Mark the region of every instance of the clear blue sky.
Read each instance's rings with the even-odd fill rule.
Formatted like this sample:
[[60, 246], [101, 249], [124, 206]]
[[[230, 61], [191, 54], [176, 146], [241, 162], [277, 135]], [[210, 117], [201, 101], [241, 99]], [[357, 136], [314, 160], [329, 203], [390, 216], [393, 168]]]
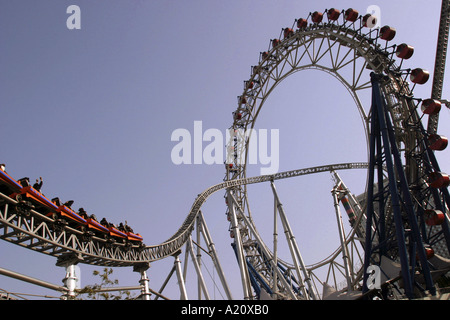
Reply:
[[[221, 182], [224, 176], [224, 165], [174, 165], [171, 160], [171, 151], [176, 143], [170, 140], [172, 132], [181, 127], [193, 132], [194, 121], [202, 121], [204, 130], [214, 128], [225, 131], [232, 123], [232, 113], [253, 65], [258, 64], [259, 54], [267, 49], [270, 39], [278, 37], [282, 28], [293, 25], [295, 18], [306, 17], [310, 12], [336, 6], [343, 10], [352, 7], [363, 13], [370, 4], [381, 8], [381, 24], [397, 28], [395, 43], [409, 43], [415, 47], [415, 56], [406, 62], [407, 66], [433, 70], [440, 9], [440, 1], [361, 1], [230, 0], [182, 0], [12, 1], [0, 0], [0, 101], [2, 114], [0, 162], [6, 163], [8, 172], [14, 177], [44, 178], [43, 192], [50, 197], [57, 196], [64, 200], [74, 199], [74, 208], [84, 207], [87, 211], [116, 223], [126, 221], [143, 236], [147, 245], [158, 244], [170, 237], [180, 226], [197, 195], [209, 186]], [[334, 78], [322, 73], [308, 71], [289, 78], [273, 92], [258, 120], [259, 128], [278, 129], [280, 133], [280, 171], [339, 162], [365, 161], [366, 147], [360, 118], [348, 93]], [[278, 186], [303, 254], [308, 264], [326, 256], [337, 247], [336, 238], [329, 238], [330, 230], [335, 231], [335, 221], [330, 192], [332, 185], [329, 173], [318, 176], [302, 178], [300, 188], [293, 191], [289, 184]], [[0, 267], [12, 270], [57, 284], [64, 278], [64, 269], [56, 267], [53, 259], [5, 242], [0, 242]], [[237, 270], [231, 247], [222, 192], [210, 199], [202, 209], [227, 269]], [[11, 291], [56, 294], [49, 291], [0, 276], [0, 287]], [[173, 262], [155, 262], [149, 271], [151, 288], [159, 288]], [[68, 30], [66, 8], [73, 3], [81, 8], [81, 30]], [[139, 275], [129, 268], [115, 271], [121, 285], [138, 285]], [[450, 137], [449, 111], [442, 111], [439, 132]], [[349, 182], [355, 180], [355, 190], [365, 183], [364, 173], [349, 173]], [[427, 98], [431, 91], [431, 81], [414, 91], [417, 97]], [[443, 151], [438, 158], [444, 171], [450, 172], [448, 151]], [[94, 268], [82, 265], [82, 285], [89, 284], [90, 273]], [[236, 297], [240, 296], [239, 278], [231, 279]], [[271, 217], [271, 208], [256, 218]], [[450, 99], [448, 86], [444, 88], [443, 97]], [[250, 172], [257, 174], [259, 167]]]

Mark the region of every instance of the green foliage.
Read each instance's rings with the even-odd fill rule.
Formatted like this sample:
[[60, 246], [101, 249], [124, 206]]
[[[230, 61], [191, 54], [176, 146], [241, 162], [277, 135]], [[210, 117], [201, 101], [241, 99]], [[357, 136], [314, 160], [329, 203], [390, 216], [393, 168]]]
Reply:
[[[113, 272], [113, 268], [104, 268], [102, 273], [96, 270], [92, 271], [94, 276], [99, 276], [101, 280], [101, 284], [88, 285], [83, 288], [78, 292], [77, 299], [98, 300], [130, 300], [136, 298], [128, 291], [108, 291], [102, 292], [99, 290], [104, 289], [113, 288], [119, 284], [119, 281], [116, 279], [113, 280], [109, 278]], [[85, 295], [85, 298], [82, 296]]]

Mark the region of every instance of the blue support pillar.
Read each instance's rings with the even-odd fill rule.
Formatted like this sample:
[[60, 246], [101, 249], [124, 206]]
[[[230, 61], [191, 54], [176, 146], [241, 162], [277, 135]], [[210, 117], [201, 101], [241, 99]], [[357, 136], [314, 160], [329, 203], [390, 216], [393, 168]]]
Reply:
[[[382, 76], [372, 73], [371, 77], [372, 83], [372, 98], [369, 167], [367, 202], [367, 221], [366, 230], [363, 292], [367, 292], [368, 267], [373, 263], [381, 261], [381, 257], [393, 247], [397, 247], [397, 255], [400, 261], [403, 284], [406, 296], [414, 299], [414, 283], [415, 255], [418, 254], [422, 272], [427, 288], [433, 296], [436, 292], [426, 257], [425, 249], [408, 183], [395, 138], [394, 131], [383, 95], [380, 86]], [[384, 165], [388, 176], [388, 191], [390, 198], [395, 228], [395, 241], [385, 233], [385, 222], [384, 209], [385, 204], [383, 178], [382, 171]], [[375, 170], [378, 170], [378, 189], [376, 197], [374, 191], [375, 177]], [[404, 221], [406, 221], [409, 229], [409, 249], [407, 243]], [[375, 216], [374, 203], [376, 198], [378, 202], [378, 217]], [[374, 230], [378, 244], [375, 249], [373, 245], [375, 237]]]

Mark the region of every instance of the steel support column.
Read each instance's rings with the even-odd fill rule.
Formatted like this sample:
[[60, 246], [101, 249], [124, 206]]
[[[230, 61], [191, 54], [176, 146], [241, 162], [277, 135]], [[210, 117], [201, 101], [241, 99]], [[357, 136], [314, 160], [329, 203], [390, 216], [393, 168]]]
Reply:
[[353, 290], [353, 273], [351, 267], [352, 263], [351, 263], [346, 241], [344, 227], [341, 213], [340, 212], [338, 196], [337, 193], [339, 192], [335, 187], [332, 191], [332, 195], [334, 203], [336, 217], [340, 240], [342, 253], [342, 257], [344, 264], [345, 275], [347, 284], [348, 291]]
[[191, 256], [192, 262], [196, 271], [197, 275], [199, 288], [198, 299], [201, 300], [201, 292], [203, 292], [203, 294], [206, 299], [206, 300], [210, 300], [209, 292], [208, 292], [204, 279], [201, 269], [200, 264], [198, 257], [196, 257], [193, 246], [192, 238], [193, 237], [189, 236], [186, 249], [189, 253]]
[[232, 226], [232, 231], [234, 235], [234, 240], [239, 267], [241, 275], [241, 279], [243, 288], [244, 299], [251, 299], [251, 287], [249, 273], [246, 262], [245, 257], [241, 236], [236, 213], [235, 209], [235, 205], [233, 201], [232, 190], [228, 190], [227, 198], [228, 202], [228, 205], [230, 213]]
[[179, 255], [182, 251], [179, 251], [174, 254], [175, 261], [174, 262], [177, 278], [180, 291], [180, 299], [183, 300], [188, 300], [188, 297], [185, 285], [185, 281], [183, 275], [183, 273], [181, 267], [181, 260], [179, 259]]
[[[405, 293], [408, 298], [414, 298], [413, 285], [414, 281], [409, 262], [414, 262], [415, 253], [418, 254], [427, 288], [434, 295], [436, 291], [432, 281], [424, 246], [418, 225], [415, 211], [408, 184], [392, 126], [383, 95], [380, 89], [380, 83], [382, 76], [372, 73], [372, 98], [369, 170], [367, 205], [367, 215], [363, 292], [367, 292], [368, 267], [373, 261], [372, 241], [373, 241], [371, 229], [374, 218], [374, 172], [376, 167], [379, 173], [382, 168], [383, 158], [388, 175], [389, 191], [395, 227], [395, 234]], [[377, 227], [379, 248], [379, 261], [381, 256], [388, 248], [387, 243], [390, 239], [384, 239], [384, 233], [381, 228], [385, 218], [379, 215]], [[415, 246], [414, 251], [408, 253], [407, 242], [405, 234], [404, 219], [407, 219], [411, 237], [410, 245]], [[383, 186], [382, 181], [379, 180], [378, 193], [381, 195]], [[385, 203], [379, 202], [379, 208], [384, 209]], [[380, 147], [381, 143], [383, 147], [384, 157], [381, 153]], [[411, 266], [415, 269], [415, 264]]]
[[[274, 260], [272, 255], [266, 248], [263, 241], [258, 234], [254, 226], [244, 214], [243, 210], [238, 204], [236, 199], [231, 194], [231, 198], [238, 211], [239, 211], [245, 224], [250, 230], [259, 246], [261, 251], [266, 258], [269, 262], [273, 270], [277, 273], [277, 277], [285, 289], [287, 293], [291, 299], [296, 300], [297, 298], [291, 287], [285, 277], [281, 272]], [[308, 295], [307, 294], [305, 287], [301, 278], [299, 278], [300, 285], [304, 294], [304, 295]]]
[[227, 282], [221, 265], [216, 251], [215, 246], [208, 228], [204, 219], [203, 213], [200, 210], [198, 218], [198, 221], [201, 227], [201, 231], [203, 235], [205, 241], [208, 248], [214, 264], [219, 276], [228, 299], [232, 301], [232, 295]]
[[149, 287], [149, 280], [146, 272], [150, 266], [150, 264], [148, 263], [141, 263], [134, 266], [133, 267], [133, 271], [138, 272], [139, 272], [141, 277], [139, 281], [141, 288], [141, 299], [144, 300], [150, 300], [151, 294]]
[[303, 278], [301, 277], [300, 270], [302, 271], [304, 278], [309, 290], [309, 292], [304, 291], [305, 297], [306, 299], [308, 296], [308, 292], [310, 297], [314, 300], [318, 299], [315, 292], [310, 276], [307, 271], [307, 269], [302, 256], [299, 249], [298, 245], [289, 223], [283, 207], [281, 203], [273, 181], [271, 181], [271, 185], [272, 189], [275, 199], [282, 224], [285, 231], [286, 238], [290, 248], [292, 257], [297, 270], [299, 281]]
[[82, 260], [80, 256], [76, 254], [69, 253], [64, 255], [60, 256], [57, 261], [56, 266], [64, 267], [66, 271], [66, 274], [63, 282], [67, 291], [60, 299], [68, 300], [76, 298], [76, 292], [75, 292], [77, 288], [78, 280], [76, 272], [76, 265]]

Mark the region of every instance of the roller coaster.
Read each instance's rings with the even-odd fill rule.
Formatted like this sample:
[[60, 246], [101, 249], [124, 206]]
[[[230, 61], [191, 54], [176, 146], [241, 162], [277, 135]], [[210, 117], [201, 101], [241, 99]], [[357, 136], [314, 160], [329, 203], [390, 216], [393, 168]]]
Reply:
[[[129, 227], [120, 228], [71, 209], [70, 203], [62, 203], [57, 197], [50, 200], [25, 179], [14, 180], [3, 167], [0, 171], [0, 239], [57, 258], [57, 264], [67, 268], [65, 286], [57, 288], [67, 300], [77, 296], [73, 280], [73, 266], [79, 263], [115, 267], [132, 267], [141, 274], [140, 298], [150, 300], [151, 296], [164, 299], [164, 286], [158, 291], [150, 289], [147, 273], [150, 263], [173, 257], [175, 263], [167, 278], [176, 273], [181, 299], [189, 299], [180, 254], [186, 251], [186, 263], [190, 254], [198, 277], [199, 295], [211, 299], [194, 247], [200, 250], [200, 241], [193, 241], [193, 234], [202, 235], [207, 255], [213, 262], [227, 299], [236, 299], [230, 289], [201, 208], [211, 195], [219, 191], [225, 192], [225, 212], [233, 248], [239, 268], [242, 291], [238, 299], [252, 300], [398, 299], [448, 298], [449, 291], [438, 282], [450, 271], [449, 176], [440, 170], [435, 154], [448, 146], [448, 139], [438, 133], [439, 112], [448, 102], [441, 97], [448, 37], [450, 1], [443, 0], [431, 97], [423, 99], [413, 96], [414, 86], [427, 83], [431, 73], [421, 68], [404, 68], [405, 61], [413, 56], [414, 48], [407, 44], [391, 44], [397, 32], [393, 27], [372, 28], [376, 18], [369, 14], [362, 15], [355, 9], [339, 10], [334, 8], [310, 13], [306, 18], [296, 19], [293, 25], [282, 29], [279, 37], [270, 40], [267, 50], [262, 52], [248, 79], [244, 81], [244, 91], [238, 97], [230, 131], [234, 133], [226, 144], [227, 156], [224, 181], [208, 188], [198, 195], [180, 228], [165, 242], [155, 245], [146, 245], [143, 238]], [[257, 118], [271, 92], [287, 77], [301, 70], [317, 70], [332, 75], [347, 89], [356, 104], [364, 126], [368, 149], [368, 162], [340, 163], [306, 168], [247, 178], [248, 151], [251, 137], [245, 133], [255, 127]], [[328, 257], [312, 265], [306, 265], [274, 182], [322, 172], [330, 172], [334, 182], [332, 193], [340, 243]], [[253, 220], [248, 192], [253, 184], [270, 183], [274, 204], [274, 229], [272, 246], [267, 245]], [[358, 169], [367, 173], [366, 191], [358, 196], [353, 195], [337, 171]], [[290, 262], [278, 256], [278, 220], [285, 236], [290, 255]], [[351, 232], [345, 233], [341, 205], [351, 226]], [[364, 103], [362, 96], [369, 92], [371, 103]], [[19, 277], [2, 269], [1, 274]], [[422, 125], [427, 116], [428, 126]]]

